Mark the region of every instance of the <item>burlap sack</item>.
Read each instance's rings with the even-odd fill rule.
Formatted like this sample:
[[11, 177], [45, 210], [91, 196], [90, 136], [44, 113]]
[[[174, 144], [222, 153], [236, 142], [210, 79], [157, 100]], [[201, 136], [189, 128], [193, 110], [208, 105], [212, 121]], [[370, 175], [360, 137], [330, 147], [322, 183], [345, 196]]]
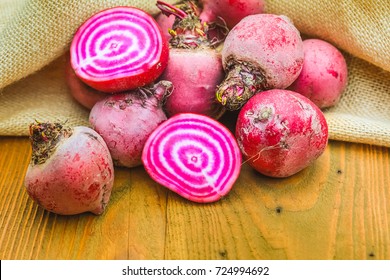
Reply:
[[[67, 120], [70, 125], [88, 125], [88, 111], [73, 101], [69, 94], [64, 78], [64, 55], [78, 26], [92, 14], [104, 8], [119, 5], [133, 5], [153, 13], [157, 12], [154, 0], [103, 0], [98, 1], [86, 0], [57, 0], [0, 0], [0, 135], [28, 135], [28, 124], [35, 120]], [[339, 104], [324, 112], [328, 121], [331, 139], [381, 145], [390, 147], [390, 35], [390, 0], [332, 0], [328, 1], [318, 0], [268, 0], [266, 12], [286, 15], [291, 18], [297, 27], [305, 36], [321, 38], [333, 44], [345, 53], [349, 71], [349, 84]]]

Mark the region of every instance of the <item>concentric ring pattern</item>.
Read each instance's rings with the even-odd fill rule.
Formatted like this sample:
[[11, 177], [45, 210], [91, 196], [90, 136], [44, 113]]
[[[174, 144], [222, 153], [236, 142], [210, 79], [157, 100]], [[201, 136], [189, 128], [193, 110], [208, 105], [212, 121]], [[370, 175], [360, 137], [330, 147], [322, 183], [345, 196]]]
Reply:
[[154, 131], [145, 146], [143, 156], [144, 166], [153, 179], [184, 197], [190, 200], [201, 202], [211, 202], [219, 199], [226, 194], [231, 188], [238, 176], [241, 164], [241, 157], [239, 149], [235, 140], [228, 129], [209, 117], [191, 114], [180, 114], [171, 118]]
[[152, 17], [141, 10], [130, 7], [118, 7], [103, 11], [93, 16], [82, 25], [77, 32], [71, 45], [72, 61], [72, 66], [80, 76], [89, 79], [104, 80], [114, 77], [116, 78], [143, 71], [158, 62], [162, 52], [161, 33], [157, 24]]

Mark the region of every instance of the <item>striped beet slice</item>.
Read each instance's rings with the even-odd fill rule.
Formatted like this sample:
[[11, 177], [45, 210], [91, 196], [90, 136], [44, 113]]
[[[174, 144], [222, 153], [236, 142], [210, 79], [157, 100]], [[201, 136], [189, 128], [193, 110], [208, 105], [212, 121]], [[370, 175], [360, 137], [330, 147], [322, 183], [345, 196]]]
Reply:
[[159, 77], [167, 65], [169, 53], [169, 44], [153, 17], [144, 11], [137, 8], [123, 6], [104, 10], [92, 16], [79, 28], [74, 37], [70, 47], [72, 67], [79, 78], [91, 87], [104, 92], [119, 92], [134, 89], [151, 83]]
[[239, 175], [241, 168], [241, 154], [235, 138], [225, 126], [208, 116], [183, 112], [172, 117], [160, 125], [149, 137], [144, 147], [142, 158], [145, 169], [152, 179], [183, 197], [194, 202], [205, 203], [217, 201], [229, 192]]

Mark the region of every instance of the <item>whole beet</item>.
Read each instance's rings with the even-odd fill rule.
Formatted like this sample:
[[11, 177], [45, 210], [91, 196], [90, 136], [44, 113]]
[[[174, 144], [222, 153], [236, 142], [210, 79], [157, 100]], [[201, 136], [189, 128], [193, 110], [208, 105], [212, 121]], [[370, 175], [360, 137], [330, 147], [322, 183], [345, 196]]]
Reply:
[[86, 212], [91, 212], [95, 214], [101, 214], [109, 201], [114, 179], [114, 167], [109, 151], [103, 139], [93, 130], [87, 127], [80, 126], [71, 128], [58, 123], [37, 123], [30, 126], [30, 137], [32, 144], [32, 158], [25, 176], [25, 187], [30, 197], [45, 209], [51, 212], [64, 215], [71, 215]]
[[305, 96], [315, 103], [319, 107], [323, 109], [329, 107], [336, 105], [339, 101], [347, 85], [348, 77], [348, 70], [346, 62], [343, 55], [336, 47], [325, 41], [318, 39], [308, 39], [303, 41], [304, 51], [304, 62], [302, 70], [298, 77], [289, 88]]
[[178, 6], [173, 6], [158, 0], [158, 6], [167, 17], [173, 14], [176, 18], [171, 30], [170, 48], [170, 56], [167, 66], [160, 79], [171, 81], [174, 87], [172, 94], [166, 99], [165, 109], [169, 117], [181, 113], [191, 113], [202, 114], [217, 119], [222, 116], [225, 110], [217, 101], [215, 97], [215, 92], [218, 85], [222, 80], [224, 76], [221, 55], [215, 48], [214, 41], [209, 40], [208, 31], [209, 33], [208, 25], [201, 22], [198, 15], [199, 12], [196, 6], [190, 1], [186, 1], [182, 4]]
[[95, 103], [103, 99], [107, 96], [107, 93], [101, 92], [89, 86], [83, 82], [78, 78], [70, 64], [70, 59], [65, 66], [65, 78], [67, 86], [72, 97], [81, 105], [89, 110], [93, 107]]
[[220, 53], [210, 49], [210, 50], [195, 51], [187, 49], [171, 49], [170, 58], [167, 67], [162, 75], [162, 79], [171, 81], [174, 85], [174, 89], [164, 105], [168, 116], [172, 116], [181, 113], [192, 113], [203, 114], [211, 117], [217, 119], [221, 117], [225, 111], [223, 107], [216, 101], [215, 96], [216, 87], [223, 79], [223, 71], [221, 57]]
[[202, 11], [199, 17], [204, 21], [209, 22], [213, 22], [218, 21], [218, 18], [222, 18], [226, 24], [229, 29], [233, 28], [240, 20], [249, 15], [263, 13], [265, 9], [265, 0], [199, 0], [202, 7]]
[[285, 16], [270, 14], [257, 14], [248, 16], [243, 19], [231, 30], [226, 38], [222, 51], [222, 58], [224, 69], [227, 74], [224, 80], [219, 86], [216, 96], [219, 101], [229, 110], [237, 110], [242, 107], [249, 98], [259, 91], [275, 88], [285, 89], [297, 78], [301, 71], [304, 59], [303, 44], [299, 32], [290, 20]]
[[91, 126], [100, 134], [107, 144], [114, 162], [114, 165], [118, 166], [133, 167], [141, 165], [141, 158], [142, 150], [147, 139], [151, 132], [161, 123], [167, 119], [162, 107], [165, 98], [170, 94], [172, 87], [172, 83], [165, 81], [161, 81], [151, 86], [140, 88], [136, 90], [126, 93], [112, 95], [96, 103], [90, 112], [89, 119]]
[[323, 153], [327, 145], [328, 139], [328, 128], [326, 120], [323, 114], [315, 104], [305, 97], [298, 93], [292, 91], [280, 89], [274, 89], [265, 91], [250, 98], [248, 102], [243, 106], [239, 113], [236, 125], [236, 137], [240, 148], [247, 163], [259, 172], [265, 175], [273, 177], [288, 177], [298, 172], [308, 166]]

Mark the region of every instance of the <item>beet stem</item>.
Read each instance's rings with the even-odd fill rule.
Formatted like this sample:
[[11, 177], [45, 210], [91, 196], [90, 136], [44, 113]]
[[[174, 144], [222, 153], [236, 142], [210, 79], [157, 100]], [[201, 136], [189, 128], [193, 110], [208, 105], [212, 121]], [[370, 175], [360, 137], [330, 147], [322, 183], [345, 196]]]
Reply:
[[156, 6], [160, 9], [163, 14], [167, 16], [173, 15], [181, 19], [185, 18], [188, 15], [184, 11], [170, 4], [166, 3], [162, 1], [157, 1], [157, 2]]
[[140, 97], [144, 99], [145, 102], [151, 98], [152, 97], [153, 97], [157, 100], [157, 104], [155, 104], [159, 107], [163, 105], [168, 97], [172, 94], [173, 89], [173, 85], [172, 82], [166, 80], [162, 80], [154, 84], [147, 86], [138, 88], [136, 91]]
[[265, 79], [262, 73], [246, 63], [236, 63], [228, 70], [228, 74], [219, 86], [216, 93], [216, 97], [219, 102], [228, 110], [232, 111], [239, 110], [254, 94], [267, 88], [265, 84]]
[[162, 80], [160, 81], [154, 85], [154, 95], [157, 99], [161, 105], [165, 104], [166, 100], [172, 93], [174, 89], [172, 82], [164, 80]]

